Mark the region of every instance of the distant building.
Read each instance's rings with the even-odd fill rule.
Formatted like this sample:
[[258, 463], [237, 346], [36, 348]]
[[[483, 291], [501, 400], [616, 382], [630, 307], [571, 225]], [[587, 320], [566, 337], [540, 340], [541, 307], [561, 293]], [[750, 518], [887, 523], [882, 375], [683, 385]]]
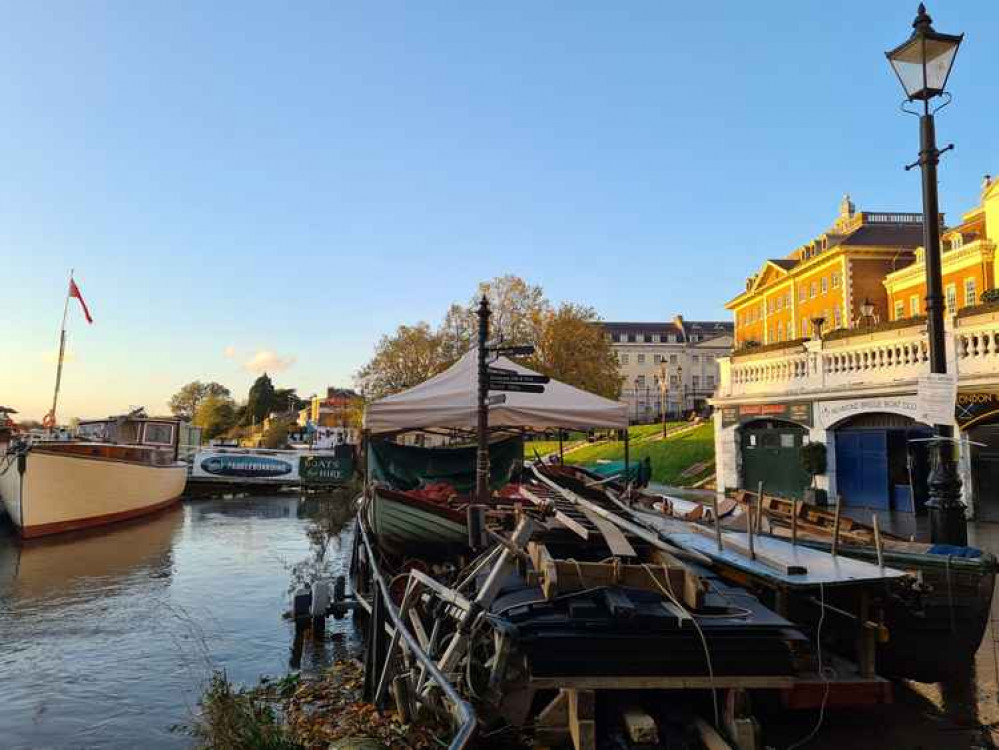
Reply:
[[860, 323], [862, 302], [870, 301], [873, 311], [865, 324], [889, 320], [889, 299], [883, 281], [888, 273], [911, 264], [922, 241], [922, 213], [858, 212], [847, 195], [840, 204], [838, 216], [829, 229], [783, 257], [765, 260], [757, 272], [747, 279], [745, 289], [725, 305], [735, 315], [735, 349], [808, 339], [812, 333], [813, 320], [823, 318], [822, 331], [856, 327]]
[[313, 396], [309, 405], [307, 418], [314, 426], [332, 427], [347, 426], [352, 408], [362, 398], [354, 390], [345, 388], [329, 387], [325, 396]]
[[716, 359], [731, 354], [733, 324], [726, 321], [686, 321], [678, 314], [672, 322], [607, 322], [603, 324], [617, 358], [623, 380], [621, 398], [629, 404], [631, 419], [635, 422], [649, 422], [661, 419], [664, 411], [668, 417], [677, 417], [686, 412], [703, 410], [714, 391], [719, 377]]

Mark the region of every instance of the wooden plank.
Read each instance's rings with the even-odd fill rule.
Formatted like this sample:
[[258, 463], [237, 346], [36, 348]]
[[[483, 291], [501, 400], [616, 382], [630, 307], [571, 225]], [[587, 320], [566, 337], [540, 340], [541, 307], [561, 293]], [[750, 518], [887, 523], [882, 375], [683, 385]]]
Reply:
[[[724, 539], [724, 547], [726, 551], [734, 552], [745, 557], [750, 560], [754, 560], [784, 575], [803, 575], [807, 573], [807, 568], [797, 563], [792, 563], [754, 549], [751, 555], [751, 546], [735, 538], [730, 534], [725, 534]], [[699, 535], [715, 537], [715, 530], [694, 524], [690, 527]]]
[[575, 750], [596, 750], [595, 731], [595, 695], [593, 690], [573, 688], [566, 688], [569, 719], [569, 728]]
[[594, 525], [603, 537], [613, 555], [624, 557], [637, 557], [636, 551], [618, 527], [583, 506], [582, 511], [587, 520]]
[[688, 572], [681, 568], [668, 568], [664, 571], [663, 567], [586, 562], [570, 560], [553, 560], [545, 549], [539, 553], [536, 567], [545, 598], [572, 591], [605, 586], [621, 586], [651, 591], [662, 594], [663, 589], [673, 592], [678, 599], [686, 598]]
[[694, 725], [706, 750], [733, 750], [731, 746], [727, 743], [717, 730], [701, 717], [694, 717]]
[[794, 685], [794, 680], [791, 676], [757, 675], [739, 676], [717, 675], [713, 678], [706, 676], [611, 676], [597, 675], [591, 676], [568, 675], [558, 676], [531, 677], [530, 686], [535, 689], [548, 689], [571, 688], [599, 690], [610, 689], [700, 689], [723, 688], [774, 689], [789, 688]]
[[[554, 514], [555, 520], [584, 540], [589, 540], [589, 530], [579, 523], [561, 511], [556, 510]], [[519, 489], [520, 494], [533, 503], [538, 506], [548, 505], [550, 501], [546, 501], [522, 486]]]

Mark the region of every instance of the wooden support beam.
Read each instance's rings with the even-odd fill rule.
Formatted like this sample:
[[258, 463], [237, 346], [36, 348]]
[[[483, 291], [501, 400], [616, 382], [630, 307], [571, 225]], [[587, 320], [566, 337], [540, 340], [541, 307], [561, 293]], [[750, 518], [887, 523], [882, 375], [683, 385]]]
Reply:
[[[803, 575], [807, 573], [807, 568], [797, 563], [789, 562], [771, 554], [755, 551], [755, 558], [750, 557], [750, 550], [748, 546], [732, 535], [724, 535], [724, 546], [726, 551], [731, 551], [764, 565], [784, 575]], [[694, 524], [690, 527], [697, 533], [706, 536], [715, 536], [714, 530]]]
[[565, 690], [567, 694], [569, 729], [575, 750], [595, 750], [596, 746], [595, 719], [595, 694], [593, 690], [570, 688]]

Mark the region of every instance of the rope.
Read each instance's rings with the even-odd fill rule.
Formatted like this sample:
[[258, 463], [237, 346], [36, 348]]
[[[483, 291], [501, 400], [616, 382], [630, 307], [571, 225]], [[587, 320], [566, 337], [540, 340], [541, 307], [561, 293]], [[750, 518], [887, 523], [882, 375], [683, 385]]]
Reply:
[[706, 638], [694, 614], [683, 605], [675, 595], [668, 573], [668, 568], [663, 564], [664, 577], [669, 588], [665, 588], [659, 582], [651, 568], [645, 563], [640, 563], [657, 587], [680, 609], [689, 615], [699, 636], [704, 650], [711, 688], [714, 718], [715, 725], [720, 727], [720, 717], [717, 691], [710, 653]]
[[787, 750], [795, 750], [811, 741], [818, 733], [823, 723], [831, 685], [822, 663], [822, 651], [821, 636], [826, 610], [824, 592], [824, 585], [819, 582], [821, 611], [816, 633], [816, 642], [819, 673], [825, 683], [825, 688], [818, 719], [815, 726], [804, 738], [789, 746]]

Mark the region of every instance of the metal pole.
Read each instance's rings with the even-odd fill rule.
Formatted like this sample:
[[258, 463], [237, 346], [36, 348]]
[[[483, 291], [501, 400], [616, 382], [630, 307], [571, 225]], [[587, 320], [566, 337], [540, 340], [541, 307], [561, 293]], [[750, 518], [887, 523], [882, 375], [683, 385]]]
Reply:
[[477, 423], [478, 437], [476, 487], [477, 503], [486, 504], [490, 499], [489, 476], [488, 415], [488, 357], [487, 344], [489, 332], [489, 319], [491, 314], [487, 297], [483, 294], [478, 309], [478, 405]]
[[[937, 167], [940, 152], [936, 148], [934, 116], [929, 112], [928, 102], [924, 101], [924, 113], [920, 118], [920, 146], [919, 161], [922, 179], [923, 219], [923, 237], [927, 290], [926, 303], [930, 366], [931, 373], [947, 373], [944, 319], [944, 303], [940, 248]], [[929, 444], [933, 458], [928, 479], [929, 499], [926, 505], [929, 512], [931, 542], [935, 543], [967, 545], [967, 528], [965, 520], [965, 504], [960, 500], [961, 484], [954, 458], [953, 431], [949, 424], [939, 424], [935, 426], [937, 439]]]
[[64, 360], [66, 336], [66, 325], [70, 295], [69, 290], [73, 280], [73, 269], [71, 269], [64, 305], [64, 309], [60, 332], [60, 344], [57, 365], [57, 371], [52, 406], [50, 413], [52, 423], [48, 430], [51, 434], [55, 428], [57, 403], [61, 384], [61, 378]]

